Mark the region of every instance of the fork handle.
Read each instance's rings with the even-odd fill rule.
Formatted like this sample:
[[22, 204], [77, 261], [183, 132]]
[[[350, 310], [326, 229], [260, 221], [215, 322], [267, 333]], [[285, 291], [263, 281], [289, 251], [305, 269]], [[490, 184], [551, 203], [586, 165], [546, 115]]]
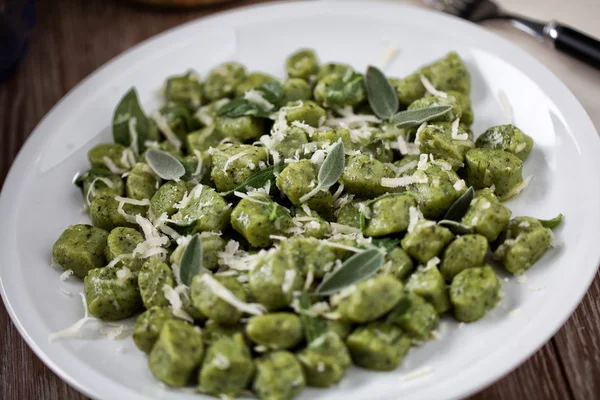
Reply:
[[546, 25], [544, 29], [546, 35], [554, 41], [555, 48], [562, 52], [579, 59], [584, 62], [600, 70], [600, 41], [577, 30], [553, 21]]

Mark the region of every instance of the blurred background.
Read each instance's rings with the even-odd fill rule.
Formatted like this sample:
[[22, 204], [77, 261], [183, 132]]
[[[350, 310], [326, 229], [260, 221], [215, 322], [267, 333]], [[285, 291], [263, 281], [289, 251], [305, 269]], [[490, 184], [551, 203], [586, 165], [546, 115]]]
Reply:
[[[148, 38], [183, 23], [221, 11], [271, 1], [264, 0], [0, 0], [0, 186], [23, 143], [46, 113], [70, 90], [92, 72], [117, 55]], [[597, 338], [600, 331], [600, 278], [597, 278], [575, 314], [553, 339], [517, 370], [475, 397], [479, 399], [598, 399], [600, 395], [600, 342]], [[86, 398], [63, 382], [41, 363], [21, 338], [10, 321], [4, 307], [0, 303], [0, 353], [4, 359], [0, 366], [0, 399], [82, 400]], [[481, 24], [487, 29], [515, 43], [548, 67], [569, 87], [586, 109], [596, 126], [600, 131], [600, 71], [558, 52], [552, 46], [513, 28], [508, 21], [490, 21]], [[513, 12], [541, 20], [557, 20], [600, 38], [600, 0], [496, 0], [502, 7]], [[421, 0], [379, 0], [421, 7], [426, 7]]]

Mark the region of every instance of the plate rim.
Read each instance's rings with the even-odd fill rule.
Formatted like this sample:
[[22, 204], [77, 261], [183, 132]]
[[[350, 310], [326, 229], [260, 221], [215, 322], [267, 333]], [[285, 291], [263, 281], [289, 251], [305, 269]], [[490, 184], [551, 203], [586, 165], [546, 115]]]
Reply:
[[[328, 5], [339, 7], [342, 2], [331, 0], [323, 0], [318, 2], [307, 2], [298, 0], [250, 5], [223, 11], [194, 19], [161, 32], [133, 46], [104, 63], [72, 88], [47, 112], [28, 137], [19, 151], [10, 168], [0, 192], [0, 216], [9, 205], [7, 188], [12, 187], [18, 188], [17, 173], [25, 168], [25, 158], [39, 142], [48, 139], [44, 133], [53, 123], [52, 119], [66, 106], [68, 101], [82, 95], [86, 87], [98, 80], [105, 74], [117, 75], [119, 68], [134, 56], [167, 37], [179, 31], [190, 29], [196, 25], [204, 25], [223, 18], [232, 18], [239, 14], [259, 11], [265, 9], [281, 9], [285, 13], [287, 8], [321, 7]], [[512, 42], [482, 27], [455, 17], [406, 4], [397, 4], [381, 1], [370, 1], [370, 6], [400, 10], [407, 9], [417, 13], [427, 14], [428, 18], [451, 20], [453, 24], [460, 24], [475, 29], [477, 33], [497, 42], [511, 50], [523, 63], [527, 62], [534, 71], [541, 73], [541, 79], [551, 79], [553, 88], [542, 86], [545, 92], [553, 91], [552, 102], [557, 103], [557, 95], [562, 95], [561, 103], [571, 104], [570, 114], [579, 114], [578, 124], [588, 127], [578, 134], [577, 138], [600, 151], [600, 138], [593, 123], [585, 109], [566, 85], [543, 64]], [[554, 315], [555, 326], [551, 329], [546, 329], [543, 334], [532, 335], [518, 345], [506, 346], [501, 351], [496, 350], [480, 361], [488, 361], [516, 348], [526, 348], [519, 355], [503, 358], [502, 367], [497, 367], [473, 384], [468, 384], [466, 389], [451, 390], [447, 398], [457, 398], [469, 395], [479, 391], [495, 382], [511, 372], [528, 359], [544, 345], [565, 323], [579, 305], [587, 292], [595, 277], [600, 261], [600, 248], [595, 253], [595, 270], [590, 269], [589, 276], [579, 280], [586, 289], [571, 298], [569, 306], [564, 308], [558, 317]], [[5, 290], [2, 274], [3, 268], [0, 262], [0, 296], [13, 323], [27, 344], [41, 361], [63, 380], [80, 392], [95, 399], [106, 399], [108, 394], [92, 390], [89, 385], [79, 381], [55, 363], [31, 337], [14, 310]], [[367, 2], [360, 0], [347, 0], [343, 3], [352, 7], [365, 7]], [[137, 395], [141, 400], [142, 393], [136, 392], [109, 378], [104, 378], [109, 380], [112, 384]], [[600, 171], [600, 161], [584, 158], [588, 165]], [[18, 197], [20, 189], [10, 194]], [[596, 238], [600, 237], [600, 230], [596, 228]], [[86, 94], [84, 98], [89, 99], [92, 95]], [[537, 85], [539, 80], [532, 78]], [[531, 73], [524, 74], [531, 78]]]

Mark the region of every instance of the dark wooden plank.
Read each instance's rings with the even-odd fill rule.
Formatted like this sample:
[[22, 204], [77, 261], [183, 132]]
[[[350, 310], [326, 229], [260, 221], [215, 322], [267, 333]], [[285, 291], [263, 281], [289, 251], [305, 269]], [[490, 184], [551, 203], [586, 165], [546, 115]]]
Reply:
[[[124, 1], [40, 0], [38, 4], [39, 20], [29, 53], [15, 76], [0, 88], [0, 185], [4, 180], [5, 176], [20, 147], [41, 119], [70, 89], [100, 66], [118, 54], [151, 36], [189, 20], [231, 7], [261, 2], [257, 0], [248, 0], [189, 11], [159, 12], [153, 9], [128, 5]], [[0, 367], [0, 386], [3, 398], [9, 399], [80, 400], [85, 398], [48, 370], [26, 345], [9, 319], [4, 307], [0, 307], [0, 353], [4, 357]], [[598, 302], [600, 298], [600, 290], [597, 282], [576, 315], [559, 334], [556, 339], [570, 380], [578, 399], [593, 398], [600, 388], [591, 378], [599, 375], [598, 344], [593, 334], [599, 327]], [[499, 382], [472, 398], [476, 399], [566, 399], [571, 397], [558, 360], [554, 343], [550, 342], [523, 365]], [[595, 316], [594, 323], [586, 320], [591, 315]]]
[[543, 400], [564, 400], [573, 398], [571, 394], [566, 380], [561, 370], [560, 360], [558, 359], [553, 341], [549, 341], [545, 346], [537, 352], [523, 364], [514, 371], [496, 383], [476, 395], [471, 397], [471, 400], [510, 400], [514, 399]]
[[600, 340], [599, 336], [600, 330], [600, 273], [596, 273], [596, 277], [584, 299], [573, 315], [554, 338], [559, 356], [563, 364], [565, 373], [573, 390], [574, 398], [580, 400], [595, 399], [600, 398]]

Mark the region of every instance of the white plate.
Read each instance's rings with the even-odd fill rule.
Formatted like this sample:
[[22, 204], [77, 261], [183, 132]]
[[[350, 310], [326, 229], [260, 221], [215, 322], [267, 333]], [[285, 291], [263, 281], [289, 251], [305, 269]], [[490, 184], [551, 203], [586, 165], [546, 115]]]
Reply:
[[[130, 338], [120, 342], [104, 338], [67, 340], [48, 344], [48, 334], [76, 322], [84, 313], [77, 293], [83, 290], [81, 282], [59, 280], [60, 271], [50, 268], [51, 246], [66, 226], [88, 220], [82, 212], [82, 197], [70, 181], [77, 172], [87, 168], [86, 152], [96, 143], [111, 141], [109, 126], [113, 109], [124, 91], [135, 85], [148, 112], [159, 104], [157, 90], [167, 75], [181, 73], [191, 67], [203, 74], [219, 62], [236, 58], [253, 70], [261, 70], [283, 77], [285, 56], [299, 47], [314, 47], [323, 61], [345, 61], [360, 70], [381, 60], [390, 39], [399, 46], [399, 56], [387, 70], [391, 76], [402, 76], [449, 51], [456, 49], [467, 62], [473, 78], [472, 97], [476, 113], [475, 133], [480, 133], [487, 127], [506, 122], [496, 97], [502, 88], [513, 106], [516, 124], [535, 139], [536, 145], [525, 165], [525, 175], [535, 175], [532, 184], [510, 205], [515, 214], [547, 218], [563, 212], [567, 222], [555, 231], [563, 246], [550, 251], [527, 273], [528, 281], [520, 284], [514, 279], [505, 284], [505, 296], [500, 306], [480, 322], [460, 328], [448, 319], [442, 323], [443, 337], [412, 350], [398, 371], [377, 374], [353, 368], [338, 387], [327, 390], [306, 389], [299, 398], [407, 399], [458, 398], [479, 390], [516, 367], [547, 341], [567, 319], [582, 298], [595, 273], [600, 258], [599, 173], [600, 142], [588, 116], [569, 90], [541, 64], [512, 44], [472, 24], [435, 13], [383, 3], [339, 2], [302, 2], [251, 7], [192, 22], [141, 44], [98, 70], [64, 98], [41, 122], [18, 156], [6, 180], [0, 200], [0, 219], [2, 226], [0, 245], [0, 272], [3, 299], [16, 326], [36, 354], [62, 378], [91, 397], [102, 399], [198, 399], [200, 395], [171, 391], [156, 383], [146, 367], [146, 357], [135, 348]], [[431, 374], [407, 381], [403, 376], [424, 366], [431, 367]], [[71, 298], [59, 291], [60, 286], [74, 293]]]

